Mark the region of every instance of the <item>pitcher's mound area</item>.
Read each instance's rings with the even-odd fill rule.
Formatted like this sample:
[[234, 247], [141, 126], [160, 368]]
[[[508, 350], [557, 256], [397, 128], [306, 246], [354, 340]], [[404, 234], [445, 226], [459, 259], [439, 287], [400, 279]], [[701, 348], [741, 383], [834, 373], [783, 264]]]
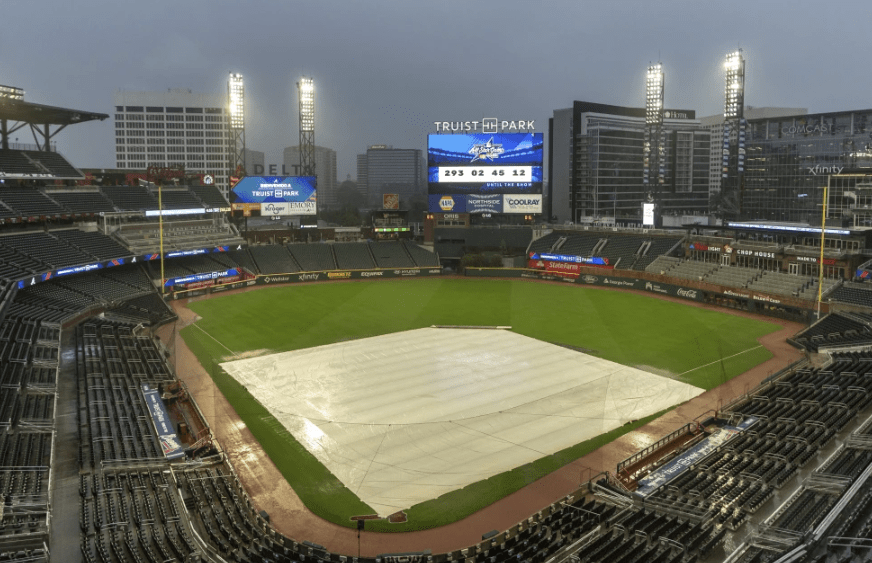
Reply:
[[535, 460], [702, 394], [703, 389], [503, 330], [428, 328], [223, 363], [222, 367], [249, 390], [306, 448], [354, 493], [382, 516], [390, 514]]

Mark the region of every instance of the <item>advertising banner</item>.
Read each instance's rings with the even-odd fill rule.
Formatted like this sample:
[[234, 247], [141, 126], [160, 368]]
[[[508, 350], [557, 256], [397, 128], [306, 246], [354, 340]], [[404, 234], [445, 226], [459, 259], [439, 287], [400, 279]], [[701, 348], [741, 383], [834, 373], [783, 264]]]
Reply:
[[580, 264], [598, 266], [610, 266], [609, 259], [602, 257], [583, 257], [575, 255], [568, 255], [544, 253], [530, 253], [529, 258], [532, 260], [548, 260], [558, 262], [576, 263]]
[[487, 195], [471, 194], [466, 196], [466, 208], [468, 213], [480, 214], [483, 213], [503, 213], [503, 199], [501, 195]]
[[373, 270], [333, 271], [309, 272], [259, 276], [255, 279], [258, 285], [271, 285], [291, 283], [298, 283], [322, 281], [358, 279], [369, 279], [411, 277], [439, 275], [443, 274], [441, 268], [434, 267], [428, 268], [387, 269]]
[[165, 407], [158, 393], [157, 389], [151, 388], [150, 384], [142, 383], [141, 388], [146, 405], [159, 439], [164, 454], [167, 459], [176, 459], [185, 456], [184, 451], [176, 433], [174, 431], [169, 417]]
[[466, 195], [431, 195], [428, 196], [428, 211], [438, 213], [466, 213]]
[[187, 276], [167, 279], [164, 283], [164, 286], [169, 287], [176, 285], [188, 284], [197, 282], [201, 282], [209, 280], [214, 280], [234, 276], [238, 276], [240, 272], [235, 268], [234, 268], [223, 271], [218, 271], [198, 274], [194, 274]]
[[538, 214], [542, 213], [542, 200], [543, 198], [541, 194], [507, 194], [503, 196], [503, 213], [530, 214]]
[[[316, 176], [249, 176], [241, 179], [233, 188], [230, 193], [231, 208], [238, 210], [241, 204], [244, 214], [249, 214], [253, 209], [244, 204], [258, 204], [262, 214], [272, 216], [295, 215], [315, 215], [317, 195], [316, 184]], [[279, 204], [270, 210], [266, 209], [269, 204]]]

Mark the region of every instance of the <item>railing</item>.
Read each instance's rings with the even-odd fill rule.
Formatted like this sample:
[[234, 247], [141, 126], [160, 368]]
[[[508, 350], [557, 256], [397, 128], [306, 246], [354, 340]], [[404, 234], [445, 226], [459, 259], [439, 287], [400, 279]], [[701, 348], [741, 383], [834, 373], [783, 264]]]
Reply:
[[[10, 150], [29, 151], [39, 151], [44, 150], [39, 146], [35, 144], [27, 143], [9, 143], [8, 147]], [[49, 148], [49, 152], [57, 152], [57, 143], [50, 143]]]
[[661, 438], [652, 444], [630, 456], [617, 464], [616, 471], [619, 474], [626, 468], [645, 458], [652, 453], [683, 435], [690, 433], [692, 434], [697, 425], [693, 423], [687, 423], [685, 425]]

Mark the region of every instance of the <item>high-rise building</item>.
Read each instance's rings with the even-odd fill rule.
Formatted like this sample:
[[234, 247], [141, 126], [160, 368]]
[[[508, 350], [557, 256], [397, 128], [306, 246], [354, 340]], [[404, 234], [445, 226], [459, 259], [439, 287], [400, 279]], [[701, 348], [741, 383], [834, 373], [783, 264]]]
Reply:
[[207, 94], [195, 93], [188, 89], [170, 89], [165, 92], [138, 92], [120, 91], [115, 94], [115, 123], [116, 167], [126, 169], [146, 169], [151, 166], [166, 167], [182, 165], [187, 173], [201, 173], [213, 176], [216, 185], [226, 196], [228, 191], [229, 131], [226, 94]]
[[421, 149], [397, 149], [387, 145], [373, 145], [368, 148], [366, 153], [357, 156], [357, 180], [358, 188], [366, 197], [367, 205], [374, 209], [381, 209], [383, 201], [383, 194], [399, 194], [401, 208], [408, 208], [411, 202], [427, 203], [426, 163]]
[[262, 151], [257, 151], [246, 148], [244, 151], [244, 165], [247, 175], [258, 175], [258, 171], [263, 171], [265, 166], [265, 153]]
[[[711, 144], [709, 174], [709, 185], [710, 199], [715, 198], [720, 191], [722, 179], [723, 157], [723, 150], [722, 143], [717, 141], [723, 139], [724, 121], [724, 114], [699, 118], [702, 127], [710, 131], [713, 142]], [[743, 113], [746, 120], [755, 119], [764, 119], [807, 114], [807, 108], [757, 107], [745, 106]], [[735, 137], [738, 131], [732, 131], [730, 136]]]
[[[317, 178], [317, 191], [318, 207], [323, 209], [336, 207], [337, 174], [336, 151], [326, 147], [314, 146], [315, 174]], [[294, 146], [283, 149], [283, 165], [285, 170], [294, 174], [300, 174], [295, 167], [301, 165], [301, 156], [299, 146]]]
[[761, 117], [748, 119], [746, 142], [747, 151], [745, 176], [741, 192], [739, 219], [820, 224], [825, 191], [828, 191], [827, 218], [837, 226], [872, 227], [872, 109], [811, 114], [804, 112], [796, 115]]
[[654, 199], [662, 215], [704, 215], [708, 210], [708, 183], [710, 144], [710, 133], [703, 128], [692, 110], [663, 110], [661, 128], [658, 136], [661, 143], [655, 183], [644, 183], [644, 144], [646, 132], [646, 108], [632, 108], [576, 101], [571, 108], [555, 110], [549, 122], [549, 195], [546, 213], [560, 222], [569, 221], [583, 222], [600, 220], [635, 223], [641, 220], [642, 202]]

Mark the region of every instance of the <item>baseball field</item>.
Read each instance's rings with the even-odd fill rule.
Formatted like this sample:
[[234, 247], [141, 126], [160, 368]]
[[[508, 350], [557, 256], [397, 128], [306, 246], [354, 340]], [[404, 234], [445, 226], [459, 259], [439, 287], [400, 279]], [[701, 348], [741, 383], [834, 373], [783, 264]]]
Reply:
[[[189, 303], [200, 320], [182, 330], [182, 337], [309, 510], [331, 522], [352, 527], [351, 517], [375, 513], [326, 468], [247, 389], [227, 374], [220, 364], [237, 359], [296, 350], [441, 325], [508, 326], [515, 333], [709, 390], [772, 357], [756, 339], [780, 328], [775, 324], [632, 293], [583, 287], [512, 280], [428, 279], [276, 286]], [[663, 411], [628, 423], [573, 446], [406, 509], [407, 523], [371, 522], [366, 528], [375, 531], [408, 531], [436, 527], [460, 519], [659, 416]]]

